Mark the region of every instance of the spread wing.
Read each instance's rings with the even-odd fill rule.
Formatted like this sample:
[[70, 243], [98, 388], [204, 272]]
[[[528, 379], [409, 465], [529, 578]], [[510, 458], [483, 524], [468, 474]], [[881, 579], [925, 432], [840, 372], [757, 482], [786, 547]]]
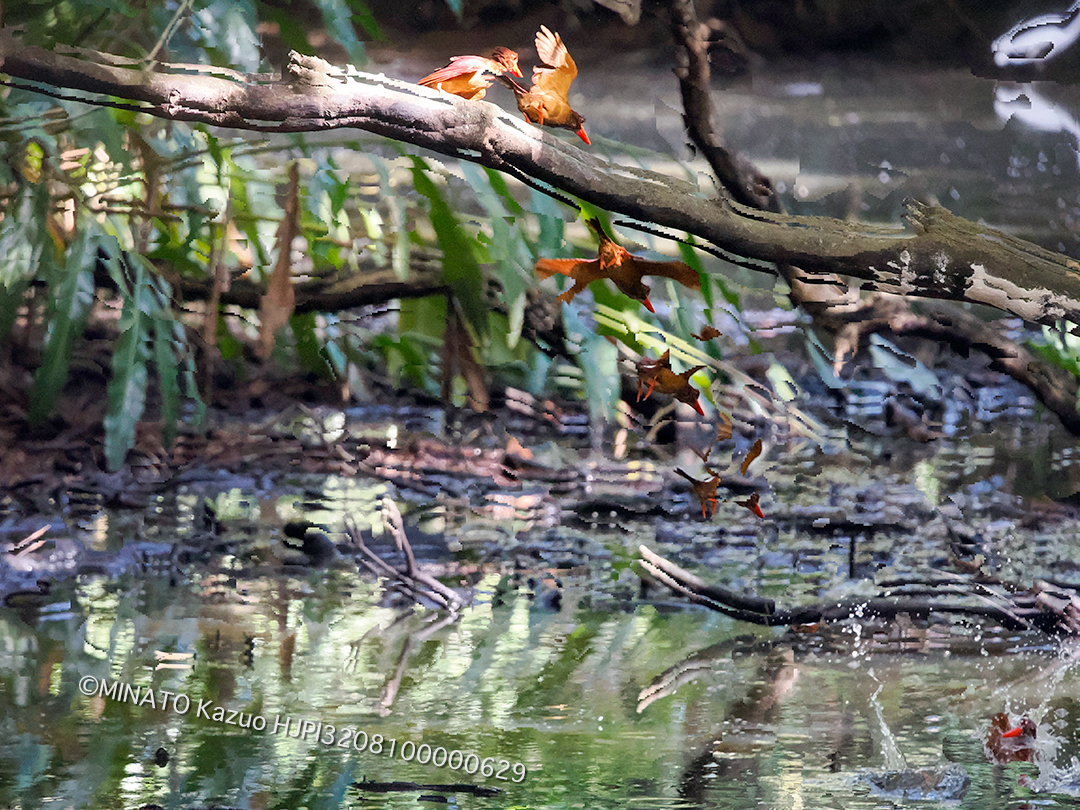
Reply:
[[679, 261], [654, 261], [631, 256], [634, 271], [643, 276], [661, 276], [673, 279], [691, 289], [701, 289], [701, 284], [700, 274], [684, 263]]
[[442, 82], [461, 77], [475, 77], [472, 82], [480, 86], [489, 86], [494, 78], [483, 75], [485, 71], [492, 74], [502, 73], [502, 66], [488, 58], [474, 55], [452, 56], [449, 64], [435, 71], [418, 82], [422, 85], [433, 87]]
[[762, 453], [763, 445], [762, 440], [759, 438], [748, 452], [740, 466], [740, 474], [745, 477], [750, 464]]
[[535, 267], [536, 274], [542, 279], [558, 274], [569, 276], [586, 284], [608, 277], [601, 267], [598, 260], [560, 259], [546, 259], [542, 258], [537, 260]]
[[576, 64], [569, 54], [558, 33], [551, 32], [546, 26], [541, 26], [535, 38], [535, 44], [538, 55], [544, 65], [533, 68], [533, 84], [535, 88], [556, 94], [564, 100], [568, 98], [569, 87], [577, 74]]
[[571, 277], [574, 281], [574, 285], [559, 296], [558, 300], [569, 302], [576, 295], [585, 290], [589, 284], [607, 277], [607, 273], [601, 268], [599, 260], [553, 259], [541, 259], [537, 260], [534, 270], [540, 278], [547, 278], [555, 274], [561, 274]]

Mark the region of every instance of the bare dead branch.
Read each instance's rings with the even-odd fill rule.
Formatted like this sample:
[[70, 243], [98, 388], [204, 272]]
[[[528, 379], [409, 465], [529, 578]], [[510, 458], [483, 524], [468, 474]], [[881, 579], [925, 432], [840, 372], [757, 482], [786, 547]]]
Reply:
[[412, 599], [423, 605], [426, 601], [447, 612], [453, 617], [457, 617], [464, 603], [459, 595], [420, 569], [416, 562], [409, 542], [405, 534], [400, 512], [391, 498], [383, 498], [383, 519], [384, 527], [394, 539], [397, 548], [405, 554], [406, 564], [403, 570], [393, 567], [366, 545], [359, 530], [352, 524], [345, 526], [350, 538], [361, 555], [359, 562], [374, 574], [388, 578], [393, 586]]
[[642, 545], [639, 549], [642, 567], [656, 579], [692, 601], [739, 620], [765, 626], [784, 626], [843, 621], [862, 621], [875, 618], [894, 619], [902, 615], [923, 619], [933, 614], [952, 614], [993, 621], [1010, 630], [1039, 629], [1052, 634], [1075, 636], [1080, 628], [1080, 597], [1073, 591], [1038, 580], [1030, 591], [993, 591], [984, 582], [967, 583], [959, 580], [944, 587], [917, 586], [906, 590], [896, 587], [892, 593], [869, 598], [859, 597], [802, 606], [788, 610], [777, 610], [772, 600], [735, 593], [722, 587], [709, 584]]

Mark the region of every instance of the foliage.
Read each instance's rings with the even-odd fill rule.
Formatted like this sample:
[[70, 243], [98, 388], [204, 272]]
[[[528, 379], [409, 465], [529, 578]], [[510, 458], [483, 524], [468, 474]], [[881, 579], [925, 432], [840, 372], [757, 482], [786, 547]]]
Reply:
[[[207, 378], [206, 369], [196, 366], [196, 334], [204, 350], [201, 364], [227, 363], [243, 374], [244, 347], [255, 343], [248, 316], [221, 306], [205, 315], [178, 300], [175, 290], [191, 281], [228, 288], [230, 278], [244, 273], [265, 286], [281, 250], [292, 251], [286, 266], [294, 278], [344, 278], [360, 272], [388, 272], [401, 281], [413, 279], [416, 255], [438, 255], [448, 295], [402, 299], [393, 318], [342, 313], [295, 312], [271, 346], [271, 361], [370, 392], [373, 376], [463, 404], [489, 385], [515, 385], [536, 394], [561, 392], [586, 396], [595, 419], [610, 418], [620, 394], [619, 363], [660, 345], [686, 346], [685, 356], [717, 357], [716, 346], [691, 345], [699, 301], [671, 283], [657, 296], [672, 301], [655, 317], [604, 282], [562, 309], [575, 370], [551, 359], [524, 337], [528, 292], [537, 286], [532, 268], [539, 256], [596, 255], [592, 236], [568, 247], [566, 221], [576, 213], [563, 203], [470, 163], [448, 164], [394, 152], [370, 135], [312, 142], [299, 136], [275, 142], [227, 139], [200, 126], [158, 121], [124, 110], [88, 109], [72, 101], [55, 104], [21, 89], [0, 100], [4, 152], [0, 180], [8, 192], [0, 210], [0, 336], [9, 337], [35, 299], [49, 302], [27, 418], [44, 426], [68, 382], [73, 356], [89, 323], [112, 307], [119, 311], [104, 421], [106, 462], [115, 469], [134, 445], [137, 423], [148, 414], [159, 419], [168, 444], [182, 421], [197, 425], [205, 408], [195, 380]], [[23, 15], [27, 41], [68, 41], [143, 56], [161, 44], [170, 58], [257, 70], [255, 26], [263, 19], [278, 24], [282, 41], [296, 48], [305, 35], [300, 23], [277, 5], [193, 1], [166, 8], [86, 3], [52, 3], [41, 16]], [[363, 55], [350, 23], [360, 24], [367, 36], [381, 36], [360, 0], [318, 0], [327, 29], [357, 62]], [[682, 258], [703, 275], [706, 318], [722, 307], [738, 312], [739, 298], [714, 274], [703, 273], [702, 258], [687, 243], [679, 246]], [[286, 215], [284, 166], [298, 160], [297, 212]], [[295, 224], [295, 238], [278, 245], [279, 226], [286, 217]], [[121, 44], [108, 37], [129, 29], [138, 33]]]
[[[1080, 337], [1064, 328], [1056, 329], [1044, 325], [1042, 329], [1043, 342], [1029, 341], [1027, 345], [1029, 349], [1047, 363], [1055, 367], [1063, 369], [1080, 380]], [[1080, 398], [1077, 402], [1077, 410], [1080, 411]]]
[[[272, 66], [260, 64], [262, 50], [257, 29], [261, 23], [271, 24], [286, 47], [312, 54], [307, 33], [316, 27], [303, 6], [253, 0], [185, 0], [176, 4], [129, 2], [125, 0], [33, 0], [4, 6], [6, 26], [17, 25], [24, 42], [49, 48], [58, 43], [93, 48], [138, 59], [153, 58], [221, 65], [252, 72], [263, 71]], [[358, 66], [366, 61], [365, 51], [354, 26], [359, 27], [367, 38], [380, 39], [384, 36], [364, 0], [311, 0], [327, 35], [345, 50], [349, 60]]]

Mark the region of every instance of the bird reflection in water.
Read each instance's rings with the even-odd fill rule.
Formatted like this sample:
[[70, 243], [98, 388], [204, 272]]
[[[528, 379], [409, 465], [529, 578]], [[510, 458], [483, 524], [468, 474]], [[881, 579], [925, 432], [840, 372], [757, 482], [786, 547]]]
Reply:
[[991, 47], [995, 64], [1002, 68], [1034, 65], [1041, 66], [1050, 59], [1059, 56], [1072, 45], [1080, 35], [1080, 0], [1077, 1], [1064, 13], [1049, 13], [1021, 21], [995, 40]]

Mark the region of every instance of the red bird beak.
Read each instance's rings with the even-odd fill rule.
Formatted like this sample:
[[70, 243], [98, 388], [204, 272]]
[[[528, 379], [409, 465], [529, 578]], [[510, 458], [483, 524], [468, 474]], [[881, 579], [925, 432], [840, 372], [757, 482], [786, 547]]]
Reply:
[[704, 416], [704, 413], [699, 401], [695, 400], [693, 404], [694, 407], [700, 415]]
[[652, 303], [647, 296], [642, 302], [645, 307], [651, 312], [655, 313]]
[[583, 127], [579, 127], [576, 133], [587, 145], [592, 145]]
[[759, 505], [756, 503], [752, 505], [752, 510], [755, 515], [763, 520], [765, 516]]
[[523, 75], [519, 67], [515, 66], [513, 69], [513, 73], [518, 77], [523, 77]]
[[1014, 728], [1002, 733], [1001, 736], [1003, 738], [1012, 738], [1020, 736], [1023, 732], [1022, 726], [1018, 726]]

